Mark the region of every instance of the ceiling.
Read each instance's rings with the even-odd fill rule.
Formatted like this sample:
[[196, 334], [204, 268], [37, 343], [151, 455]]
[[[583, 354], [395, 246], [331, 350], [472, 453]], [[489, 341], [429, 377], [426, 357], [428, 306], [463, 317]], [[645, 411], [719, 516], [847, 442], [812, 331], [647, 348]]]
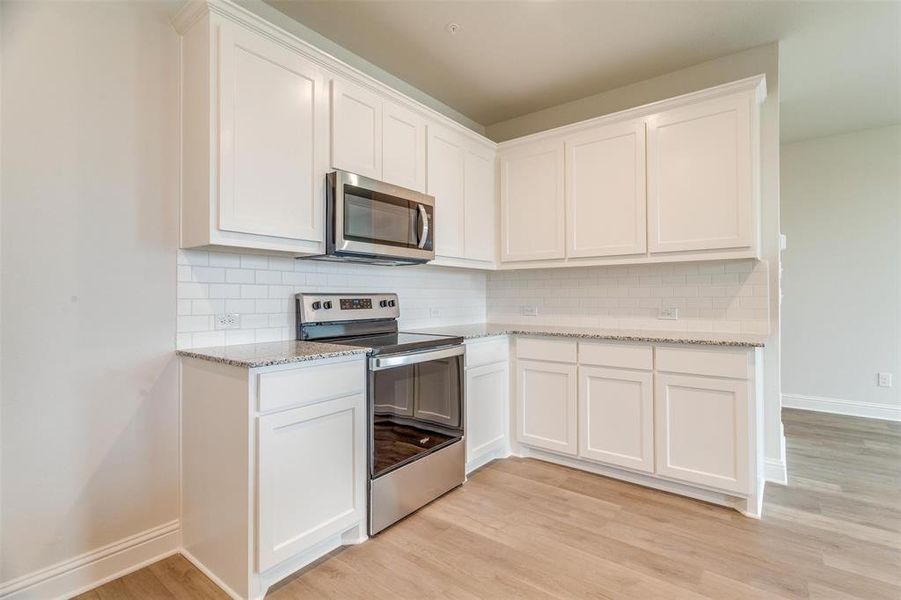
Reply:
[[[779, 41], [782, 140], [789, 141], [901, 121], [901, 2], [633, 1], [605, 1], [457, 2], [430, 1], [264, 0], [270, 5], [486, 127], [501, 121], [636, 82], [759, 45]], [[452, 35], [446, 28], [451, 23], [459, 24], [459, 31]]]

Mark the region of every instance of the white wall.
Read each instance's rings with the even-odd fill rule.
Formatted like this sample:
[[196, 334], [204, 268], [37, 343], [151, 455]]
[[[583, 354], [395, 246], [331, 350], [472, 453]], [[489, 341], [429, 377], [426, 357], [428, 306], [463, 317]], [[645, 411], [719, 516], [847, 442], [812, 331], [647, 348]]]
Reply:
[[0, 3], [2, 26], [2, 253], [2, 467], [2, 583], [7, 582], [177, 518], [178, 421], [174, 351], [178, 179], [177, 38], [168, 21], [171, 8], [159, 3], [5, 2]]
[[[612, 328], [659, 329], [765, 334], [769, 333], [768, 304], [769, 291], [767, 262], [752, 260], [644, 265], [585, 267], [499, 271], [490, 275], [488, 289], [488, 318], [490, 322]], [[661, 320], [657, 318], [660, 310], [666, 307], [679, 308], [679, 320]], [[523, 316], [525, 306], [537, 308], [537, 316]]]
[[[178, 348], [190, 348], [295, 339], [295, 313], [294, 294], [300, 292], [393, 292], [398, 294], [401, 311], [399, 326], [407, 330], [445, 325], [484, 322], [486, 318], [486, 272], [426, 266], [391, 267], [292, 259], [288, 257], [188, 250], [179, 252], [178, 282]], [[240, 325], [237, 329], [215, 330], [214, 315], [232, 312], [239, 315]]]
[[[788, 247], [784, 255], [783, 379], [787, 405], [797, 405], [869, 415], [901, 417], [901, 289], [901, 125], [819, 138], [782, 146], [782, 219]], [[894, 388], [876, 387], [879, 370], [894, 373]]]

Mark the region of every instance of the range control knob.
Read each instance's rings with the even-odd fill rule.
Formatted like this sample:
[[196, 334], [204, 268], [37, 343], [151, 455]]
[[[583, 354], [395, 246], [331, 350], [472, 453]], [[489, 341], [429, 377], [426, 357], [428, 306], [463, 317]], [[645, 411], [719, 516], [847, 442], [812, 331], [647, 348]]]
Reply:
[[331, 309], [333, 305], [331, 301], [324, 301], [322, 307], [323, 305], [323, 309]]
[[388, 306], [392, 307], [396, 306], [396, 301], [394, 300], [389, 300], [388, 302]]
[[317, 301], [316, 301], [311, 304], [311, 308], [314, 310], [318, 310], [321, 308], [322, 304], [321, 302]]
[[388, 306], [388, 301], [386, 300], [382, 300], [379, 302], [379, 306], [383, 308]]

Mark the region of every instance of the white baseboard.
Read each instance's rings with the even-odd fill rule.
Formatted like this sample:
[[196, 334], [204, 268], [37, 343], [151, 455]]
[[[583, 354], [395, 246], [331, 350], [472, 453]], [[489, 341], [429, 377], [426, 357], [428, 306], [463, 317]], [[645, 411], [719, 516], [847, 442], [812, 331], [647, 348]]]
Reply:
[[785, 462], [781, 460], [771, 459], [766, 459], [764, 465], [765, 470], [764, 475], [766, 481], [783, 485], [787, 485], [787, 467]]
[[901, 421], [901, 405], [896, 405], [854, 401], [834, 398], [784, 393], [782, 397], [782, 404], [783, 408], [789, 408], [821, 412], [844, 415], [894, 421]]
[[0, 585], [0, 600], [45, 600], [59, 598], [68, 598], [139, 569], [179, 551], [179, 520], [174, 520], [70, 559], [4, 583]]

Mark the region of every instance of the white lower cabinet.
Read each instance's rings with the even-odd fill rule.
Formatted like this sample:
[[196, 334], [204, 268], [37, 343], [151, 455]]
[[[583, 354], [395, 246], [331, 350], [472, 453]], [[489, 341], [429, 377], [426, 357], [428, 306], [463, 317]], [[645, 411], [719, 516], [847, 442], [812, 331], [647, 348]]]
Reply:
[[584, 458], [650, 473], [654, 470], [653, 440], [654, 436], [654, 417], [653, 376], [652, 372], [584, 366], [579, 366], [579, 456]]
[[532, 336], [516, 339], [515, 394], [515, 450], [523, 454], [735, 507], [748, 515], [759, 515], [762, 490], [761, 449], [756, 441], [762, 418], [756, 373], [761, 352], [746, 348], [617, 342], [574, 342], [556, 337]]
[[467, 370], [465, 383], [466, 395], [466, 449], [467, 465], [476, 465], [481, 458], [502, 451], [507, 442], [509, 425], [509, 405], [507, 401], [509, 393], [509, 368], [506, 362], [480, 366]]
[[261, 417], [258, 421], [258, 535], [257, 553], [258, 570], [264, 571], [361, 521], [365, 513], [365, 495], [359, 483], [365, 479], [365, 453], [361, 443], [365, 438], [365, 397], [359, 394]]
[[517, 440], [524, 445], [575, 456], [578, 452], [577, 437], [577, 369], [575, 365], [531, 360], [518, 360], [516, 368], [517, 403], [516, 408]]
[[183, 554], [235, 598], [263, 599], [269, 586], [340, 546], [365, 541], [366, 530], [366, 371], [364, 357], [356, 356], [250, 369], [190, 358], [181, 359], [182, 507], [180, 518]]
[[749, 491], [750, 436], [749, 381], [662, 373], [656, 376], [656, 439], [657, 473], [668, 478], [743, 494]]

